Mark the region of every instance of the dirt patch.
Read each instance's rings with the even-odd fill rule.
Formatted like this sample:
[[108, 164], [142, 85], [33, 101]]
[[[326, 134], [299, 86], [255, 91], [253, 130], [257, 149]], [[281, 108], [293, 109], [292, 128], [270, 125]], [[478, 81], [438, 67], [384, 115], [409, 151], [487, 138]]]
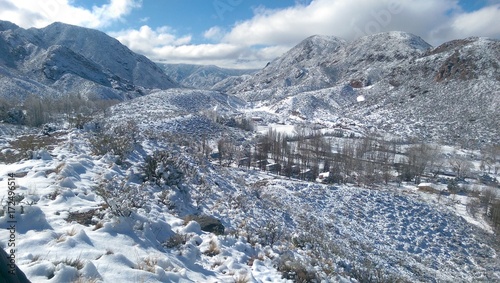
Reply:
[[21, 136], [14, 140], [9, 142], [9, 146], [3, 149], [0, 153], [0, 162], [9, 163], [14, 163], [19, 161], [25, 158], [31, 158], [31, 152], [40, 149], [53, 150], [55, 146], [59, 144], [66, 139], [67, 132], [60, 131], [62, 132], [56, 132], [49, 136], [47, 135], [27, 135]]

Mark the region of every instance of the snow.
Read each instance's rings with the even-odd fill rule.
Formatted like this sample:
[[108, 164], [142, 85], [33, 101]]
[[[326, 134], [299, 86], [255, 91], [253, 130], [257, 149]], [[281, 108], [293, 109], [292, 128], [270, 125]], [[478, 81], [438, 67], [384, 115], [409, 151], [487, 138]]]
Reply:
[[[363, 186], [354, 184], [330, 185], [291, 179], [250, 168], [222, 167], [197, 152], [195, 146], [203, 137], [213, 149], [221, 137], [237, 141], [236, 146], [250, 145], [251, 138], [270, 129], [293, 136], [296, 125], [305, 125], [329, 136], [329, 141], [339, 146], [344, 139], [373, 134], [402, 138], [417, 136], [453, 145], [439, 145], [444, 156], [459, 155], [465, 157], [481, 153], [459, 148], [451, 136], [461, 133], [488, 141], [498, 134], [495, 103], [491, 103], [499, 82], [490, 79], [498, 73], [487, 66], [497, 52], [486, 47], [498, 44], [488, 39], [472, 39], [463, 47], [453, 47], [462, 53], [471, 52], [474, 58], [482, 50], [487, 58], [477, 60], [484, 68], [478, 71], [478, 80], [436, 84], [434, 75], [439, 65], [447, 62], [455, 50], [432, 49], [418, 37], [398, 31], [370, 36], [350, 43], [334, 37], [316, 36], [309, 38], [252, 76], [230, 77], [214, 86], [237, 96], [211, 90], [177, 89], [159, 90], [114, 106], [98, 117], [105, 132], [128, 124], [138, 140], [132, 152], [121, 159], [108, 153], [100, 156], [91, 153], [90, 130], [68, 130], [53, 148], [34, 151], [31, 158], [0, 166], [0, 197], [3, 201], [0, 227], [9, 224], [5, 204], [8, 174], [16, 172], [17, 194], [22, 200], [16, 207], [16, 262], [33, 282], [71, 282], [79, 279], [100, 282], [232, 282], [245, 279], [250, 282], [293, 282], [278, 269], [290, 267], [316, 271], [322, 282], [362, 282], [361, 275], [380, 273], [387, 277], [380, 279], [414, 282], [464, 282], [500, 280], [499, 260], [493, 230], [481, 213], [472, 216], [466, 207], [474, 197], [458, 195], [443, 195], [447, 185], [432, 184], [438, 193], [421, 191], [412, 183]], [[4, 80], [7, 91], [17, 90], [16, 85], [45, 93], [57, 94], [56, 89], [79, 89], [91, 92], [96, 89], [118, 96], [125, 93], [102, 85], [123, 86], [130, 82], [169, 84], [145, 58], [131, 54], [114, 40], [100, 53], [95, 51], [95, 41], [84, 41], [89, 34], [94, 39], [110, 40], [104, 34], [56, 23], [42, 30], [27, 30], [24, 34], [39, 34], [45, 41], [67, 47], [32, 48], [35, 65], [52, 64], [48, 74], [60, 77], [53, 87], [2, 68], [12, 76]], [[145, 180], [143, 169], [145, 157], [159, 150], [171, 154], [183, 174], [182, 182], [163, 184], [165, 177], [158, 177], [159, 181]], [[216, 118], [256, 117], [257, 131], [249, 132], [226, 126]], [[221, 221], [225, 229], [223, 236], [203, 231], [201, 223], [191, 220], [191, 215], [207, 215]], [[2, 125], [0, 143], [2, 151], [18, 133]], [[105, 67], [109, 65], [127, 81], [107, 81], [111, 75]], [[471, 106], [467, 117], [451, 101]], [[482, 126], [475, 127], [461, 122], [477, 116]], [[11, 33], [2, 31], [13, 26], [0, 22], [2, 36]], [[0, 240], [9, 238], [9, 230], [1, 229]], [[157, 170], [160, 176], [176, 176], [170, 171]], [[73, 43], [67, 41], [75, 30], [78, 34]], [[191, 83], [208, 83], [195, 77]], [[58, 74], [65, 69], [73, 74]], [[475, 169], [479, 168], [478, 161], [473, 159]], [[108, 59], [106, 54], [119, 50]], [[81, 62], [88, 68], [77, 68]]]
[[[152, 204], [151, 211], [134, 214], [129, 217], [114, 217], [106, 214], [99, 222], [104, 222], [101, 229], [94, 224], [89, 226], [65, 220], [73, 213], [81, 213], [95, 210], [102, 211], [102, 200], [93, 193], [93, 188], [108, 171], [117, 176], [125, 176], [126, 172], [121, 168], [100, 159], [85, 154], [86, 145], [81, 141], [78, 133], [72, 133], [72, 151], [67, 145], [67, 141], [53, 150], [51, 154], [56, 157], [49, 159], [26, 160], [15, 164], [0, 164], [0, 174], [4, 180], [11, 170], [27, 172], [25, 177], [15, 178], [18, 185], [17, 194], [36, 200], [35, 204], [28, 205], [23, 201], [22, 206], [16, 206], [16, 219], [17, 263], [32, 282], [73, 282], [78, 276], [90, 280], [95, 278], [99, 282], [129, 281], [159, 282], [172, 281], [183, 282], [227, 282], [246, 274], [256, 280], [262, 276], [269, 282], [280, 282], [281, 275], [273, 269], [270, 262], [259, 266], [259, 271], [253, 274], [251, 268], [245, 264], [245, 251], [250, 252], [255, 249], [236, 238], [222, 241], [213, 235], [201, 231], [198, 223], [192, 221], [184, 225], [183, 220]], [[219, 268], [219, 272], [211, 270], [209, 262], [213, 258], [206, 258], [202, 253], [208, 246], [211, 241], [215, 241], [226, 259]], [[178, 251], [164, 248], [160, 245], [174, 234], [174, 230], [178, 233], [187, 235], [188, 242], [180, 246]], [[60, 167], [55, 174], [37, 174]], [[6, 239], [9, 230], [1, 230], [0, 238]], [[0, 218], [0, 226], [7, 226], [5, 215]], [[6, 182], [2, 182], [2, 197], [5, 198]], [[225, 274], [229, 270], [239, 272], [232, 275]], [[232, 260], [232, 256], [242, 258], [237, 262]], [[81, 266], [72, 265], [81, 260]], [[36, 190], [27, 189], [36, 185]]]
[[[475, 278], [495, 278], [496, 251], [488, 244], [492, 229], [483, 219], [470, 216], [465, 208], [466, 198], [456, 197], [460, 204], [447, 197], [440, 200], [418, 191], [414, 185], [401, 188], [392, 185], [376, 188], [363, 188], [352, 185], [333, 186], [287, 179], [255, 170], [232, 167], [220, 167], [209, 163], [199, 167], [190, 150], [182, 150], [166, 141], [144, 138], [126, 161], [127, 165], [117, 165], [111, 155], [95, 156], [90, 154], [85, 131], [72, 130], [52, 149], [43, 152], [52, 158], [27, 159], [11, 164], [0, 164], [1, 186], [5, 186], [8, 172], [25, 172], [15, 180], [19, 184], [16, 194], [24, 196], [22, 215], [20, 206], [16, 207], [17, 233], [17, 263], [33, 282], [70, 282], [79, 277], [100, 282], [124, 281], [165, 282], [232, 282], [246, 277], [250, 282], [287, 282], [275, 266], [286, 253], [309, 268], [316, 268], [325, 280], [349, 282], [347, 273], [361, 262], [369, 261], [376, 266], [383, 267], [385, 273], [410, 281], [426, 281], [431, 278], [442, 281], [460, 280], [469, 281]], [[136, 119], [144, 130], [157, 125], [168, 131], [175, 129], [172, 123], [184, 123], [196, 115], [177, 117], [182, 113], [189, 113], [202, 108], [201, 103], [192, 103], [194, 95], [199, 95], [208, 109], [218, 106], [218, 111], [229, 113], [235, 111], [217, 93], [191, 90], [185, 91], [174, 89], [114, 106], [107, 121], [118, 121], [127, 112], [131, 117], [146, 117], [143, 113], [156, 113], [143, 120]], [[142, 182], [138, 174], [145, 155], [161, 148], [177, 155], [190, 170], [184, 185], [171, 191], [177, 207], [173, 210], [157, 200], [162, 191], [155, 185]], [[107, 208], [97, 190], [105, 182], [124, 181], [137, 191], [132, 200], [146, 199], [138, 208], [128, 210], [127, 216], [117, 215]], [[228, 232], [224, 236], [202, 231], [199, 222], [184, 220], [185, 215], [201, 212], [194, 206], [193, 199], [203, 212], [220, 219]], [[256, 235], [270, 223], [275, 223], [286, 236], [271, 246]], [[209, 130], [196, 123], [177, 131], [198, 133]], [[291, 125], [271, 124], [271, 128], [286, 133], [294, 131]], [[305, 238], [305, 244], [296, 246], [286, 241], [286, 237]], [[306, 237], [312, 234], [331, 246], [318, 249], [318, 243]], [[177, 235], [185, 239], [169, 248], [164, 244]], [[336, 276], [329, 277], [320, 266], [331, 264]], [[0, 239], [8, 238], [8, 230], [0, 230]], [[110, 205], [118, 210], [120, 203], [110, 201]], [[0, 218], [0, 225], [7, 225], [5, 215]], [[5, 198], [7, 190], [3, 187], [0, 196]], [[319, 259], [318, 266], [309, 265]], [[81, 220], [88, 214], [88, 221]]]
[[23, 98], [34, 93], [44, 96], [57, 97], [67, 93], [84, 95], [109, 99], [117, 99], [122, 100], [132, 97], [137, 97], [151, 89], [165, 89], [177, 86], [158, 66], [145, 57], [134, 53], [115, 39], [99, 31], [84, 28], [60, 23], [55, 23], [41, 29], [23, 29], [6, 22], [1, 22], [4, 29], [0, 30], [0, 39], [3, 44], [0, 61], [4, 63], [0, 69], [4, 75], [0, 79], [2, 86], [0, 97], [10, 97]]

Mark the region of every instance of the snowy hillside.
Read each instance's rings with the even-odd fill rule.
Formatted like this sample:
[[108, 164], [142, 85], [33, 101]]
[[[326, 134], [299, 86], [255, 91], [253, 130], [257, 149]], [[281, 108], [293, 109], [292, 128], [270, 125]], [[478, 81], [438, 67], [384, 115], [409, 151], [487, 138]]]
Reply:
[[[22, 29], [9, 22], [0, 23], [0, 245], [33, 283], [100, 282], [314, 282], [500, 282], [500, 41], [484, 38], [470, 38], [449, 42], [434, 48], [415, 35], [401, 32], [380, 33], [349, 42], [330, 36], [311, 36], [256, 73], [190, 65], [156, 65], [101, 32], [57, 23], [42, 29]], [[23, 104], [14, 99], [32, 94]]]
[[203, 65], [177, 64], [167, 64], [159, 63], [158, 65], [164, 70], [167, 75], [180, 85], [190, 88], [205, 89], [210, 89], [219, 82], [230, 77], [235, 77], [253, 73], [257, 70], [254, 70], [226, 69], [211, 65], [207, 66]]
[[60, 23], [55, 23], [41, 29], [30, 28], [26, 30], [8, 22], [0, 22], [0, 72], [3, 85], [0, 96], [25, 96], [31, 94], [52, 96], [56, 93], [70, 93], [91, 94], [107, 98], [116, 98], [133, 97], [144, 94], [148, 89], [166, 89], [177, 85], [155, 64], [142, 55], [135, 54], [116, 40], [99, 31], [84, 28]]
[[[313, 36], [306, 39], [286, 53], [282, 56], [269, 63], [266, 67], [247, 79], [227, 90], [229, 93], [244, 93], [262, 90], [303, 86], [306, 90], [323, 88], [332, 85], [336, 81], [335, 70], [332, 70], [325, 65], [326, 62], [331, 62], [337, 57], [343, 54], [346, 43], [342, 40], [335, 37], [323, 36]], [[254, 97], [244, 95], [255, 100], [260, 99], [261, 96]]]
[[484, 38], [471, 38], [449, 42], [433, 49], [418, 36], [400, 32], [390, 32], [367, 36], [353, 42], [347, 43], [335, 38], [317, 36], [307, 39], [251, 77], [242, 78], [229, 84], [219, 83], [216, 88], [237, 95], [258, 105], [269, 107], [284, 120], [294, 121], [296, 116], [304, 118], [311, 123], [325, 121], [335, 122], [339, 117], [347, 117], [373, 128], [386, 131], [395, 135], [462, 145], [475, 148], [474, 140], [478, 138], [483, 143], [498, 141], [499, 117], [500, 65], [500, 41]]
[[[238, 115], [244, 105], [240, 99], [210, 91], [171, 89], [135, 99], [116, 105], [99, 117], [84, 130], [70, 129], [54, 132], [49, 136], [33, 136], [33, 142], [43, 144], [43, 148], [30, 151], [20, 160], [0, 165], [0, 182], [5, 185], [11, 172], [16, 183], [16, 262], [32, 282], [195, 282], [334, 282], [434, 282], [500, 281], [498, 243], [492, 229], [479, 214], [474, 217], [465, 212], [466, 197], [458, 204], [453, 196], [436, 197], [419, 191], [410, 183], [363, 187], [354, 184], [330, 185], [280, 176], [251, 167], [221, 166], [207, 155], [203, 147], [217, 148], [217, 140], [224, 136], [242, 146], [252, 139], [253, 133], [227, 126], [213, 119], [209, 115]], [[21, 142], [31, 137], [5, 132], [2, 152], [25, 150]], [[0, 223], [4, 227], [11, 216], [5, 203]], [[204, 224], [209, 218], [213, 225], [223, 230], [210, 230]], [[7, 239], [10, 231], [2, 228], [0, 238]], [[105, 141], [112, 147], [99, 152]], [[124, 143], [133, 147], [122, 152]], [[6, 199], [7, 188], [0, 195]]]

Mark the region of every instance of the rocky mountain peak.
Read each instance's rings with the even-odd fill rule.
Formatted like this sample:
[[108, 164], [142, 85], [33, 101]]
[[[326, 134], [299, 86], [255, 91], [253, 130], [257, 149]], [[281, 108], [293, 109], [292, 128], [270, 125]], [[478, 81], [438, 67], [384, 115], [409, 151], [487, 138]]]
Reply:
[[[0, 96], [22, 95], [40, 92], [41, 96], [48, 92], [71, 93], [91, 92], [103, 97], [133, 97], [142, 94], [145, 89], [165, 89], [178, 86], [154, 63], [144, 56], [133, 52], [117, 40], [100, 31], [57, 22], [40, 29], [34, 28], [26, 29], [20, 28], [10, 22], [0, 22], [0, 69], [7, 75], [4, 79], [7, 86], [0, 91]], [[13, 83], [14, 78], [23, 81], [22, 87]]]

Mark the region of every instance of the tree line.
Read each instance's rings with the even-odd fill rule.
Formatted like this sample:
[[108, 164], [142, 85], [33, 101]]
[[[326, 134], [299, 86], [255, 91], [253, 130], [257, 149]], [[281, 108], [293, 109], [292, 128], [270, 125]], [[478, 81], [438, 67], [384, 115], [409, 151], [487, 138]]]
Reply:
[[63, 120], [68, 121], [72, 127], [82, 128], [84, 124], [90, 121], [96, 114], [104, 111], [112, 105], [119, 102], [116, 100], [109, 100], [93, 97], [88, 97], [77, 94], [71, 94], [61, 97], [44, 97], [36, 95], [31, 95], [22, 100], [21, 99], [0, 97], [0, 121], [11, 124], [35, 127], [39, 127], [45, 124], [57, 122]]

